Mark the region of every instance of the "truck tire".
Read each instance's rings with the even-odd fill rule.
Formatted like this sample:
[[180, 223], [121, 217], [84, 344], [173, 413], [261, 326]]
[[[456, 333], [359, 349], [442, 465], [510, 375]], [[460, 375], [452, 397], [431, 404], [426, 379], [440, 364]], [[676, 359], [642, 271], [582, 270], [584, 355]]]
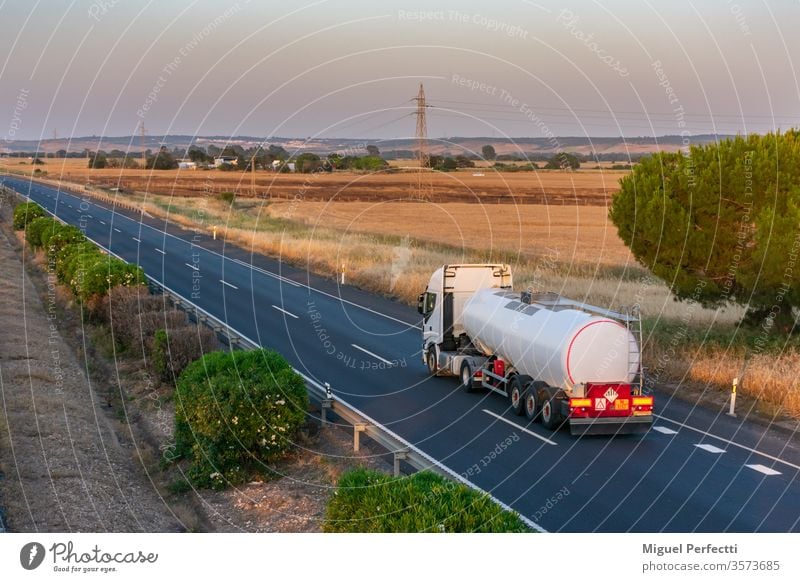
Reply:
[[547, 430], [556, 430], [561, 422], [561, 417], [559, 409], [559, 404], [556, 398], [556, 391], [549, 387], [539, 391], [541, 412], [540, 413], [542, 424]]
[[524, 412], [525, 390], [525, 385], [524, 378], [519, 375], [515, 375], [508, 381], [508, 395], [512, 410], [517, 415], [522, 415]]
[[429, 371], [430, 374], [435, 376], [438, 372], [438, 365], [436, 357], [435, 346], [430, 346], [427, 351], [426, 360]]
[[539, 420], [539, 416], [541, 401], [539, 395], [542, 390], [547, 388], [547, 385], [543, 382], [535, 381], [530, 383], [526, 392], [525, 407], [525, 415], [528, 420], [532, 422]]
[[465, 360], [462, 362], [460, 370], [461, 387], [465, 392], [470, 393], [475, 392], [475, 385], [473, 377], [473, 372], [469, 362]]

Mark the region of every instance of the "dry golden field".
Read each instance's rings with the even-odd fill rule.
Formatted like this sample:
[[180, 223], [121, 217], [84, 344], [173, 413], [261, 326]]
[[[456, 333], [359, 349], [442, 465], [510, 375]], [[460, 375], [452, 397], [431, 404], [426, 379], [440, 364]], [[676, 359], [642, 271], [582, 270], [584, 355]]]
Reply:
[[338, 231], [412, 238], [417, 241], [450, 246], [457, 252], [468, 251], [493, 252], [521, 260], [548, 257], [567, 264], [614, 266], [632, 265], [633, 257], [619, 238], [604, 206], [553, 206], [528, 204], [511, 206], [459, 203], [440, 204], [428, 202], [328, 202], [310, 201], [300, 204], [289, 202], [273, 202], [266, 208], [269, 215], [275, 218], [299, 221], [312, 228], [332, 228]]

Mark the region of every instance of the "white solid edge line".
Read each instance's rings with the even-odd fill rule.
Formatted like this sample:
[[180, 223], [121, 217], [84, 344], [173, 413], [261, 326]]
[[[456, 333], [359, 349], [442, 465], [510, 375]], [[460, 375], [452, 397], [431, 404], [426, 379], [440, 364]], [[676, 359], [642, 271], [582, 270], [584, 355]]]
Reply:
[[[524, 523], [539, 533], [549, 533], [546, 529], [526, 516], [515, 510], [492, 494], [423, 451], [391, 430], [353, 406], [341, 401], [355, 411], [369, 423], [379, 426], [385, 432], [408, 448], [416, 451], [433, 465], [449, 475], [456, 481], [460, 482], [473, 489], [484, 493], [498, 505], [506, 510], [516, 513]], [[313, 385], [317, 390], [326, 391], [323, 386], [300, 370], [293, 368], [307, 383]], [[229, 330], [234, 330], [239, 336], [255, 346], [261, 346], [258, 342], [239, 332], [226, 323], [222, 322]], [[100, 247], [121, 260], [127, 262], [126, 260], [95, 240], [88, 237], [86, 237]], [[159, 281], [159, 283], [163, 288], [178, 296], [182, 296]], [[67, 223], [62, 219], [49, 210], [44, 209], [65, 225]], [[19, 193], [23, 197], [31, 200], [29, 196]], [[371, 311], [371, 310], [353, 303], [353, 305]], [[334, 394], [334, 400], [342, 400]], [[393, 320], [390, 316], [383, 316]], [[395, 320], [401, 323], [406, 323], [399, 320]], [[310, 286], [302, 285], [311, 289]], [[378, 312], [374, 313], [382, 315]]]
[[377, 359], [389, 365], [394, 365], [394, 363], [368, 350], [358, 345], [353, 343], [351, 346]]
[[273, 308], [295, 319], [299, 319], [299, 317], [298, 316], [275, 305], [272, 305]]
[[798, 465], [771, 455], [746, 446], [702, 430], [688, 425], [684, 423], [656, 414], [655, 413], [654, 417], [670, 422], [687, 429], [721, 441], [751, 453], [759, 455], [793, 468], [800, 471], [800, 465]]
[[293, 286], [298, 287], [302, 286], [301, 284], [256, 266], [245, 262], [239, 259], [232, 258], [227, 259], [230, 260], [242, 266], [269, 276], [278, 280], [284, 282]]
[[534, 437], [539, 439], [548, 444], [552, 445], [557, 446], [557, 443], [532, 431], [513, 422], [493, 412], [486, 409], [482, 409], [483, 412], [488, 414], [499, 420], [508, 424]]
[[[421, 324], [415, 323], [410, 323], [386, 314], [380, 312], [333, 294], [318, 289], [304, 283], [299, 283], [286, 279], [287, 283], [295, 285], [299, 287], [305, 287], [318, 293], [355, 307], [401, 324], [406, 327], [421, 329]], [[150, 225], [140, 221], [138, 222], [131, 218], [118, 212], [112, 208], [107, 208], [96, 202], [93, 201], [88, 203], [143, 227], [148, 228], [162, 235], [168, 236], [184, 243], [198, 248], [204, 251], [230, 261], [235, 261], [237, 260], [177, 236], [169, 232], [160, 230]], [[63, 196], [75, 198], [77, 200], [82, 200], [77, 196], [65, 191], [60, 191]], [[257, 268], [266, 274], [277, 277], [281, 275]], [[52, 186], [45, 186], [51, 189]]]
[[232, 288], [238, 290], [238, 287], [222, 279], [218, 280], [223, 284]]

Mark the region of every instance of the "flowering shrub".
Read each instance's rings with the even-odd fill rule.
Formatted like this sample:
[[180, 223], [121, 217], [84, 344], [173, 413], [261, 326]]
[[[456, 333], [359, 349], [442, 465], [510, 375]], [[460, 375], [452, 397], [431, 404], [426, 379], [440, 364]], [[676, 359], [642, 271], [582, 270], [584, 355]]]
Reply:
[[25, 203], [20, 203], [15, 207], [13, 215], [13, 225], [14, 229], [19, 230], [24, 229], [28, 223], [32, 222], [34, 219], [45, 216], [45, 211], [41, 206], [33, 202], [27, 202]]
[[291, 449], [296, 431], [304, 423], [309, 399], [303, 380], [278, 353], [267, 350], [250, 351], [213, 352], [190, 364], [179, 377], [176, 388], [176, 457], [190, 458], [192, 465], [188, 476], [197, 486], [219, 488], [244, 482], [253, 475], [268, 470], [268, 465]]
[[86, 238], [79, 228], [71, 225], [63, 225], [58, 222], [53, 230], [46, 230], [41, 236], [41, 245], [53, 258], [63, 248], [67, 245], [86, 241]]
[[422, 532], [474, 532], [493, 533], [530, 531], [516, 514], [502, 509], [485, 494], [427, 471], [419, 472], [407, 477], [397, 478], [373, 470], [357, 469], [343, 473], [339, 480], [337, 488], [328, 505], [324, 531], [344, 533], [351, 532], [385, 533]]
[[29, 221], [25, 228], [25, 236], [28, 243], [33, 249], [38, 250], [43, 248], [43, 239], [45, 236], [49, 237], [60, 224], [52, 218], [42, 216]]
[[105, 295], [111, 287], [124, 286], [128, 287], [142, 285], [147, 281], [141, 268], [101, 253], [99, 260], [91, 261], [86, 264], [83, 279], [76, 290], [76, 295], [80, 296], [85, 302], [94, 296]]

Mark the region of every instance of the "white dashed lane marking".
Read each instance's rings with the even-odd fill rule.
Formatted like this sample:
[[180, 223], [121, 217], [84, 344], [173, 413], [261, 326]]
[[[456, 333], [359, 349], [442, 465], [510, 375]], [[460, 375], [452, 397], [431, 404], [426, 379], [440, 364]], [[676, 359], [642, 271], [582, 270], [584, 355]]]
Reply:
[[652, 429], [663, 434], [668, 435], [672, 435], [677, 434], [677, 431], [661, 426], [653, 426]]
[[760, 464], [746, 464], [745, 466], [756, 471], [768, 476], [781, 475], [782, 473], [764, 465]]
[[721, 454], [726, 452], [725, 450], [717, 447], [713, 445], [709, 444], [701, 443], [703, 444], [695, 444], [694, 446], [701, 449], [714, 454]]
[[393, 365], [393, 362], [390, 361], [364, 348], [356, 344], [350, 344], [355, 348], [389, 365]]
[[273, 308], [295, 319], [299, 319], [299, 317], [298, 316], [283, 309], [275, 305], [272, 305]]
[[548, 444], [552, 445], [557, 446], [557, 443], [532, 431], [493, 412], [483, 408], [483, 412], [490, 415], [498, 420], [510, 425], [523, 432], [543, 441]]

